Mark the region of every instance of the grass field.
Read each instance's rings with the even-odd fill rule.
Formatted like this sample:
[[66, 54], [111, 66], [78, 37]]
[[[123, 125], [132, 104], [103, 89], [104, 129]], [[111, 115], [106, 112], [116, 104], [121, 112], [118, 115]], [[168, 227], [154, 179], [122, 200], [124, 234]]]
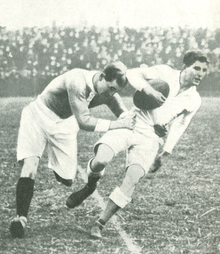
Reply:
[[[28, 225], [24, 239], [12, 239], [8, 229], [10, 220], [16, 215], [15, 202], [15, 188], [21, 169], [14, 165], [16, 157], [16, 142], [21, 110], [32, 98], [0, 98], [0, 203], [0, 253], [4, 254], [45, 253], [61, 253], [71, 254], [75, 253], [124, 254], [137, 253], [148, 254], [195, 254], [215, 254], [220, 253], [220, 113], [219, 109], [220, 98], [204, 97], [202, 106], [178, 144], [169, 160], [165, 163], [159, 171], [154, 174], [148, 174], [137, 187], [133, 197], [133, 201], [107, 224], [102, 240], [94, 240], [89, 236], [91, 224], [99, 217], [102, 202], [107, 200], [108, 196], [115, 186], [120, 184], [124, 175], [125, 153], [118, 155], [113, 162], [109, 165], [96, 193], [85, 201], [80, 207], [70, 210], [65, 207], [65, 201], [69, 194], [83, 185], [83, 180], [78, 173], [74, 186], [70, 188], [57, 184], [53, 174], [47, 167], [47, 160], [46, 155], [42, 158], [35, 183], [35, 191], [30, 210]], [[87, 162], [93, 154], [92, 148], [94, 144], [102, 134], [98, 133], [91, 133], [80, 131], [78, 145], [78, 163], [85, 170]], [[112, 118], [112, 114], [105, 108], [101, 107], [92, 111], [96, 115]], [[131, 98], [124, 98], [126, 105], [131, 107]]]

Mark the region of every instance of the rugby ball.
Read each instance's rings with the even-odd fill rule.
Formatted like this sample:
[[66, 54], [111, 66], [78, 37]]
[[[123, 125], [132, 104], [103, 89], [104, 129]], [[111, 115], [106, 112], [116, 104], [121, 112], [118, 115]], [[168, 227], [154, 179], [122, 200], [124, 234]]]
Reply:
[[[154, 98], [148, 95], [142, 91], [137, 90], [134, 95], [133, 98], [134, 105], [138, 108], [144, 110], [151, 110], [156, 108], [160, 106], [155, 100]], [[169, 90], [170, 91], [168, 83], [162, 80], [158, 79], [150, 79], [152, 80], [147, 80], [151, 87], [160, 92], [167, 98], [169, 94]]]

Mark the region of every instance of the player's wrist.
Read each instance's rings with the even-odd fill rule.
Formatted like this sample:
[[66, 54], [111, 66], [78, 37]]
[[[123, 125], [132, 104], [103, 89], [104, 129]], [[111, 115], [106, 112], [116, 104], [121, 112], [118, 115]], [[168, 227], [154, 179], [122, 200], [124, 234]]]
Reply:
[[111, 121], [109, 120], [102, 119], [98, 119], [98, 120], [95, 127], [94, 131], [97, 132], [106, 132], [110, 129], [111, 123]]
[[126, 127], [126, 123], [124, 119], [125, 118], [121, 119], [118, 119], [114, 121], [111, 121], [109, 128], [109, 130], [117, 129], [124, 128]]
[[122, 119], [126, 117], [128, 113], [128, 111], [126, 111], [122, 112], [119, 116], [118, 119]]

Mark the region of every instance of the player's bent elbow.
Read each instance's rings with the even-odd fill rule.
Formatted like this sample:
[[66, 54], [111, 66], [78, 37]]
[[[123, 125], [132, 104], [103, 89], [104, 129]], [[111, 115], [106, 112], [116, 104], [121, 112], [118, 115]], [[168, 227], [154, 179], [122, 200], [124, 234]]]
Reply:
[[90, 125], [83, 124], [79, 124], [79, 128], [82, 130], [92, 132], [94, 131], [95, 127]]
[[88, 121], [90, 120], [85, 120], [84, 118], [84, 120], [79, 118], [78, 121], [79, 128], [82, 130], [93, 132], [95, 129], [95, 125], [93, 125]]

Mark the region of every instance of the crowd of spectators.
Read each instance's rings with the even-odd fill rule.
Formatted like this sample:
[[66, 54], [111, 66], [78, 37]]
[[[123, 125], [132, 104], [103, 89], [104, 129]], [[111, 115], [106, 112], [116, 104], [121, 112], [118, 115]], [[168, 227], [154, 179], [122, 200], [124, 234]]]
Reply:
[[130, 68], [137, 67], [143, 63], [149, 66], [156, 64], [167, 64], [175, 68], [181, 68], [182, 54], [187, 50], [191, 48], [199, 48], [207, 53], [211, 61], [210, 68], [210, 72], [220, 72], [220, 29], [211, 32], [207, 29], [173, 28], [148, 27], [140, 29], [124, 28], [114, 28], [110, 27], [106, 29], [94, 27], [88, 27], [76, 28], [52, 26], [43, 28], [33, 27], [15, 31], [9, 31], [4, 27], [0, 27], [0, 80], [3, 81], [11, 77], [15, 78], [24, 77], [31, 78], [36, 77], [47, 78], [53, 78], [73, 68], [96, 69], [100, 69], [107, 63], [111, 61], [120, 60]]

